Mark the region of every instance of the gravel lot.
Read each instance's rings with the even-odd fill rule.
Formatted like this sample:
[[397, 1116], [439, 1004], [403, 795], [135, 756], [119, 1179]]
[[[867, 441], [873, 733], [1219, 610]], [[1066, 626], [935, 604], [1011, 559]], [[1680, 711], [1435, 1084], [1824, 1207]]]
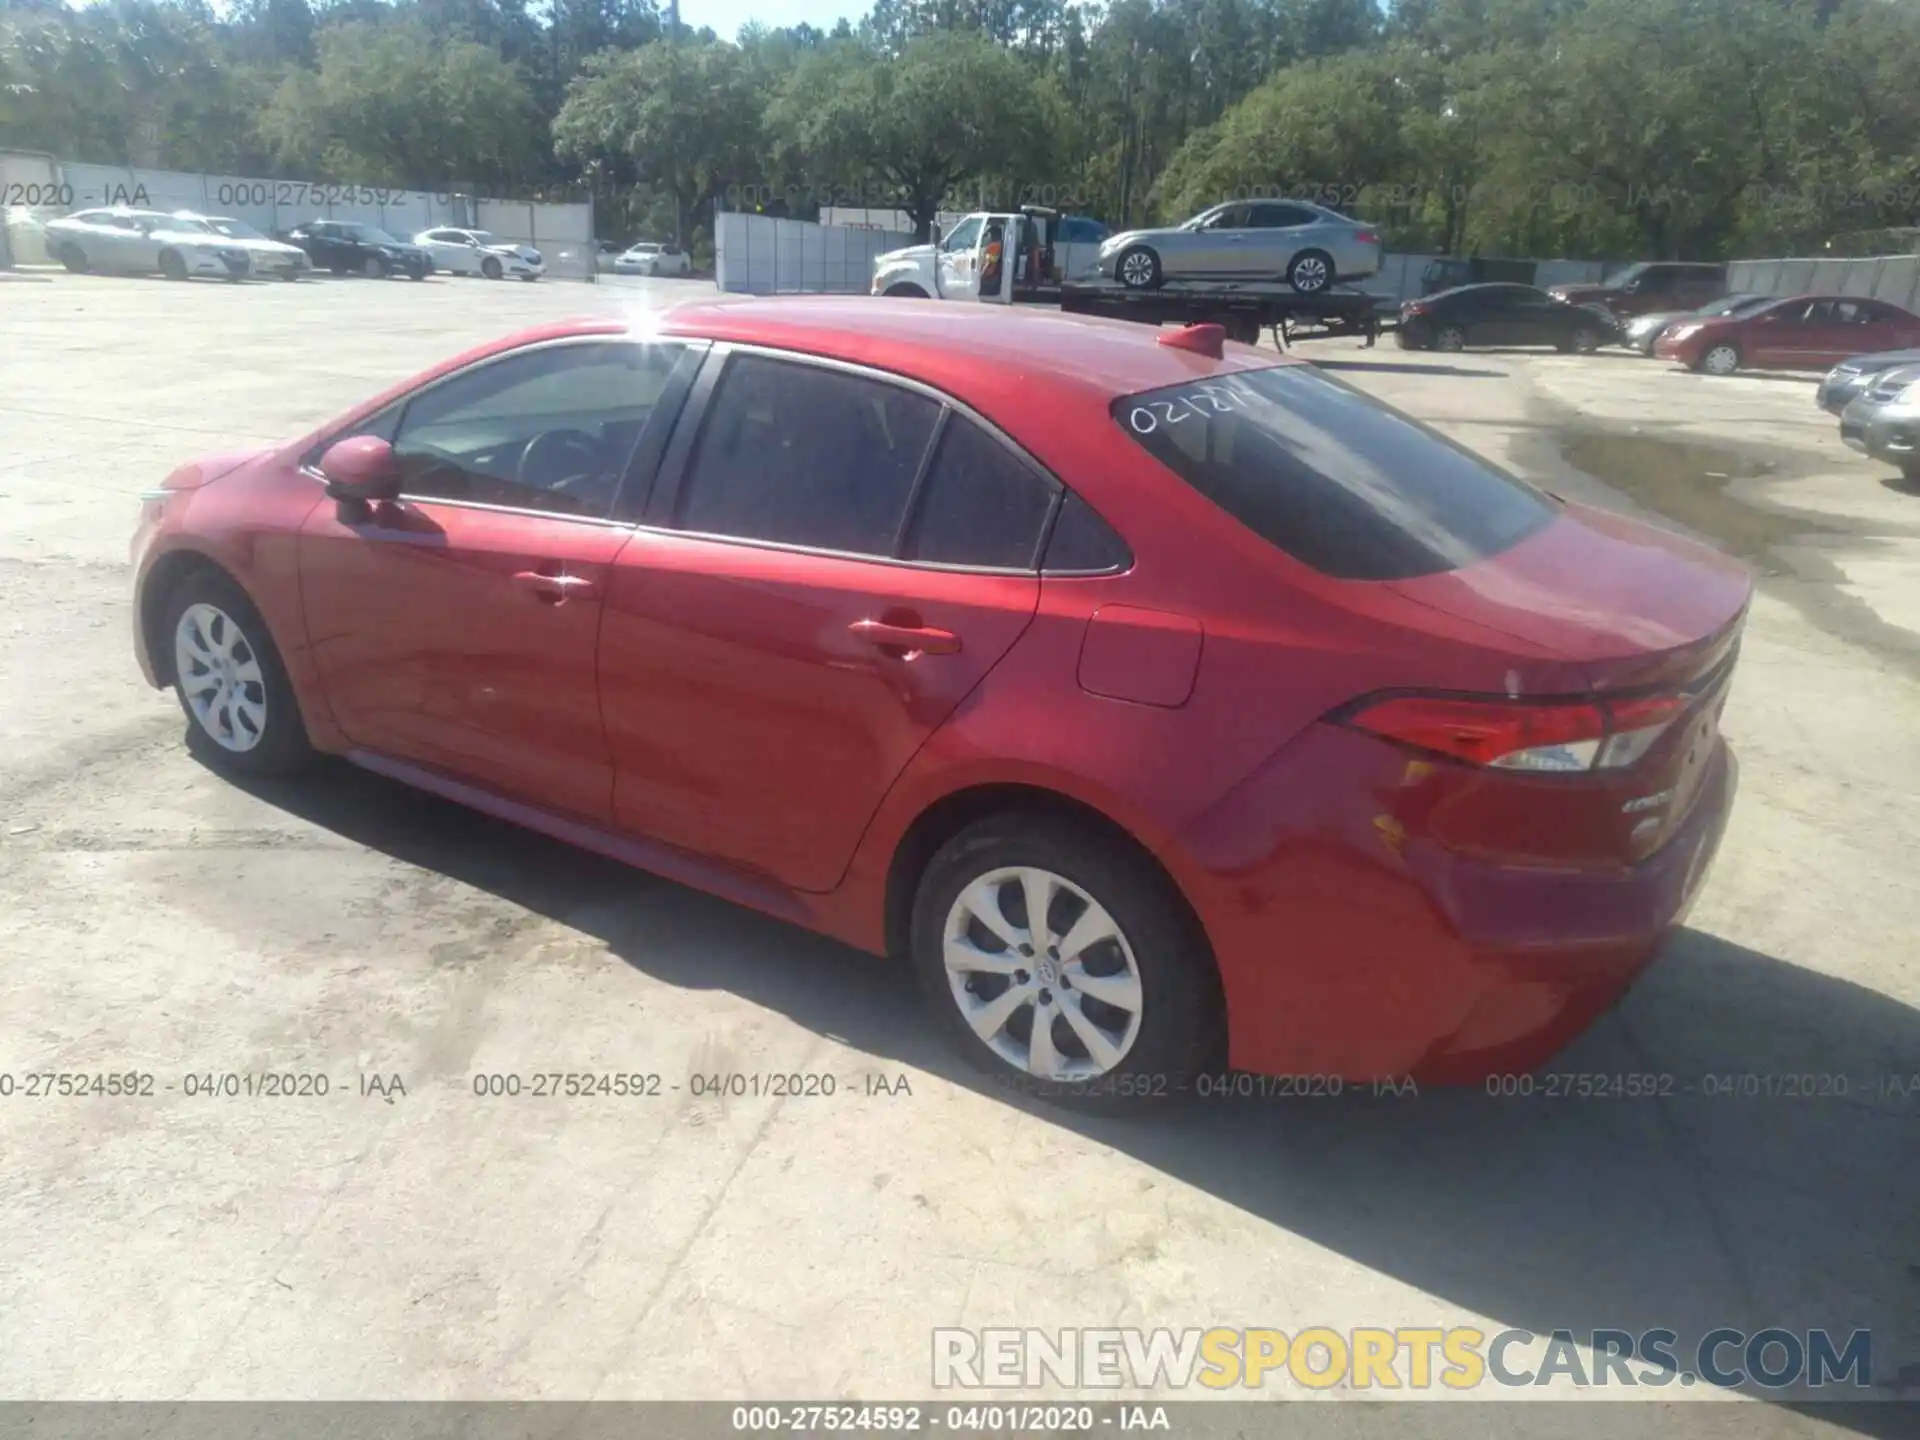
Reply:
[[[1688, 926], [1642, 985], [1556, 1069], [1671, 1073], [1694, 1090], [1662, 1100], [1493, 1099], [1473, 1092], [1191, 1108], [1171, 1118], [1087, 1121], [1023, 1107], [976, 1085], [931, 1041], [906, 976], [876, 960], [340, 766], [296, 785], [240, 790], [190, 759], [173, 699], [144, 688], [130, 658], [127, 547], [140, 493], [189, 455], [281, 439], [467, 344], [536, 320], [710, 294], [703, 283], [202, 285], [35, 273], [0, 280], [0, 975], [0, 1071], [153, 1071], [151, 1099], [0, 1099], [0, 1398], [560, 1398], [925, 1396], [933, 1326], [1517, 1326], [1533, 1330], [1872, 1327], [1877, 1380], [1920, 1361], [1920, 895], [1913, 879], [1920, 759], [1920, 497], [1842, 447], [1804, 378], [1700, 378], [1622, 353], [1422, 355], [1326, 340], [1303, 353], [1569, 496], [1667, 518], [1744, 556], [1764, 574], [1725, 727], [1744, 765], [1726, 848]], [[477, 1073], [653, 1071], [681, 1090], [650, 1101], [477, 1098]], [[1781, 1405], [1668, 1408], [1660, 1434], [1812, 1435], [1842, 1428]], [[187, 1098], [185, 1076], [272, 1070], [326, 1074], [327, 1098]], [[801, 1071], [835, 1075], [833, 1098], [694, 1097], [695, 1074]], [[1709, 1097], [1702, 1081], [1739, 1076], [1846, 1076], [1847, 1098]], [[1891, 1436], [1914, 1415], [1883, 1405], [1844, 1427]]]

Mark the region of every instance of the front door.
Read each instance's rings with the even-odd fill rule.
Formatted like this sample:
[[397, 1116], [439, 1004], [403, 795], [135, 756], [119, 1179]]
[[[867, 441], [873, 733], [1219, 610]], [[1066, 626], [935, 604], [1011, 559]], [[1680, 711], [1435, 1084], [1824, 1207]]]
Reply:
[[979, 262], [984, 216], [968, 216], [936, 245], [936, 279], [940, 298], [967, 300], [978, 298], [979, 289]]
[[612, 774], [600, 712], [594, 660], [611, 563], [632, 532], [612, 518], [616, 493], [646, 445], [655, 407], [685, 346], [597, 339], [534, 347], [463, 370], [412, 397], [394, 422], [393, 445], [406, 477], [402, 500], [360, 516], [325, 503], [308, 519], [299, 540], [299, 569], [310, 634], [333, 717], [357, 747], [443, 769], [515, 798], [604, 824], [611, 814]]
[[1801, 305], [1786, 306], [1765, 313], [1743, 328], [1741, 339], [1744, 356], [1748, 363], [1763, 367], [1798, 368], [1815, 363], [1810, 357], [1832, 349], [1832, 301], [1814, 300]]
[[613, 566], [599, 665], [616, 777], [615, 814], [620, 827], [770, 876], [795, 889], [820, 892], [836, 885], [885, 793], [924, 742], [987, 674], [1028, 625], [1038, 600], [1035, 550], [1059, 487], [1000, 439], [922, 392], [874, 375], [742, 350], [707, 362], [726, 365], [694, 437], [676, 437], [654, 514]]

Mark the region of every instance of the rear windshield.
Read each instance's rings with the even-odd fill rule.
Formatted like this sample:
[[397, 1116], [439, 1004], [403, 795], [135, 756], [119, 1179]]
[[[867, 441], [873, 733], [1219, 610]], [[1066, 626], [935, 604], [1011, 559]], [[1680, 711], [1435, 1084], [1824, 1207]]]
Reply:
[[1243, 524], [1295, 559], [1332, 578], [1360, 580], [1398, 580], [1460, 568], [1508, 548], [1546, 524], [1557, 511], [1549, 498], [1427, 427], [1307, 364], [1236, 373], [1206, 382], [1168, 387], [1122, 398], [1112, 404], [1113, 418], [1159, 461]]

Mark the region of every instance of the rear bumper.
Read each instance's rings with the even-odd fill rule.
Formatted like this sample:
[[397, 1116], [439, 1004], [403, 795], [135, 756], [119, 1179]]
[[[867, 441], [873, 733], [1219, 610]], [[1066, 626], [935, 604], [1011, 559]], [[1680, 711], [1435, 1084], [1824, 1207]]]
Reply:
[[1351, 1082], [1406, 1076], [1425, 1083], [1465, 1083], [1542, 1065], [1625, 993], [1688, 910], [1717, 849], [1731, 809], [1738, 771], [1729, 748], [1720, 743], [1693, 807], [1661, 849], [1637, 866], [1605, 870], [1527, 869], [1457, 854], [1403, 835], [1390, 813], [1406, 758], [1363, 736], [1320, 726], [1290, 748], [1289, 758], [1235, 791], [1183, 837], [1202, 874], [1188, 881], [1189, 895], [1212, 941], [1227, 1003], [1231, 1065], [1268, 1074], [1339, 1076]]

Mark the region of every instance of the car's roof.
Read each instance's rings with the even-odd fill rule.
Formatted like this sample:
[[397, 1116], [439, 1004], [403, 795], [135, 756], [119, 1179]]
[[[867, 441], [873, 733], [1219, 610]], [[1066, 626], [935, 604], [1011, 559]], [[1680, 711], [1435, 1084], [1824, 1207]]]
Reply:
[[1058, 392], [1092, 392], [1105, 399], [1237, 370], [1289, 362], [1283, 357], [1236, 346], [1223, 361], [1156, 342], [1169, 331], [1130, 322], [987, 304], [847, 296], [731, 297], [688, 303], [667, 312], [662, 328], [669, 333], [770, 346], [892, 370], [957, 394], [998, 392], [1003, 381], [1018, 387], [1046, 386]]

